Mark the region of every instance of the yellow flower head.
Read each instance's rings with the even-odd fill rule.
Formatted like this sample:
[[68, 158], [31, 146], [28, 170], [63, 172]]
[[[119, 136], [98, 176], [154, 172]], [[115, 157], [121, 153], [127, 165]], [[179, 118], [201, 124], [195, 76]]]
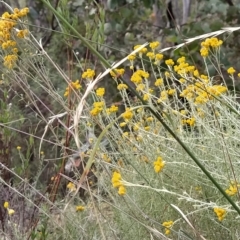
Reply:
[[133, 55], [129, 55], [128, 58], [129, 61], [134, 61], [136, 59], [136, 55], [132, 54]]
[[123, 185], [121, 186], [120, 186], [118, 190], [118, 194], [121, 195], [121, 196], [126, 194], [126, 189]]
[[204, 47], [202, 49], [201, 47], [200, 53], [202, 57], [207, 57], [209, 54], [208, 48]]
[[158, 79], [157, 78], [154, 85], [158, 87], [163, 85], [163, 79], [161, 78]]
[[120, 83], [117, 87], [118, 90], [120, 91], [126, 89], [128, 89], [128, 86], [126, 84]]
[[16, 212], [12, 209], [6, 209], [8, 210], [8, 214], [11, 215], [15, 213]]
[[83, 211], [85, 210], [85, 207], [80, 205], [78, 206], [76, 206], [76, 212]]
[[217, 216], [219, 221], [222, 221], [224, 218], [226, 214], [226, 210], [222, 208], [215, 207], [214, 210], [214, 211]]
[[[147, 52], [147, 48], [143, 47], [145, 48], [143, 48], [140, 50], [139, 50], [138, 54], [139, 52], [140, 57], [143, 56], [141, 55]], [[134, 45], [134, 50], [135, 50], [141, 47], [143, 45], [136, 45], [135, 47]]]
[[155, 56], [154, 52], [148, 52], [146, 55], [150, 60], [155, 58]]
[[163, 59], [163, 54], [162, 54], [159, 53], [155, 55], [155, 60], [158, 60], [159, 61]]
[[4, 202], [4, 206], [3, 204], [4, 208], [7, 208], [5, 209], [9, 208], [9, 202]]
[[170, 229], [173, 225], [173, 221], [165, 221], [167, 222], [163, 222], [162, 225], [163, 226], [165, 227], [165, 235], [169, 235], [171, 231], [170, 230]]
[[95, 75], [95, 71], [90, 69], [87, 69], [84, 73], [83, 71], [82, 78], [85, 79], [92, 80]]
[[153, 50], [159, 47], [160, 46], [160, 42], [156, 41], [155, 42], [151, 42], [149, 45], [152, 50]]
[[110, 71], [110, 75], [114, 78], [117, 78], [121, 76], [125, 73], [125, 71], [122, 67], [122, 69], [114, 69], [114, 71]]
[[237, 71], [232, 67], [231, 67], [227, 69], [227, 72], [231, 75], [232, 75]]
[[67, 188], [71, 191], [76, 191], [76, 187], [75, 184], [74, 184], [71, 182], [70, 181], [67, 185]]
[[175, 65], [174, 64], [174, 61], [171, 59], [169, 59], [165, 61], [166, 65], [171, 66]]
[[129, 121], [133, 116], [133, 114], [131, 110], [132, 109], [127, 108], [125, 112], [121, 114], [123, 115], [122, 116], [125, 121]]
[[162, 160], [161, 156], [160, 158], [159, 156], [153, 164], [154, 164], [154, 169], [156, 173], [158, 173], [164, 168], [165, 164], [166, 163]]
[[96, 95], [100, 97], [104, 97], [103, 96], [105, 93], [105, 89], [103, 88], [98, 88], [96, 91]]
[[122, 178], [120, 173], [116, 171], [114, 171], [112, 177], [112, 181], [111, 179], [113, 187], [115, 188], [119, 187], [123, 185], [121, 182]]

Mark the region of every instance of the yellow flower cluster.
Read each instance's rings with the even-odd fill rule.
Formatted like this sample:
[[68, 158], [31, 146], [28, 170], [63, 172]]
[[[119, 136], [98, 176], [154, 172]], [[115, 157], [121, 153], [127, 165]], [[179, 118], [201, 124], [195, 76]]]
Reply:
[[160, 46], [160, 42], [156, 41], [155, 42], [151, 42], [149, 45], [152, 50], [154, 50]]
[[131, 81], [135, 83], [135, 84], [139, 84], [142, 83], [143, 79], [144, 77], [144, 79], [148, 79], [149, 77], [149, 73], [144, 71], [140, 69], [139, 68], [136, 72], [135, 71], [131, 77]]
[[67, 87], [65, 91], [64, 96], [65, 97], [69, 96], [71, 89], [75, 89], [78, 90], [82, 87], [81, 86], [79, 82], [79, 80], [74, 81], [76, 82], [70, 82], [68, 87]]
[[110, 106], [112, 107], [106, 109], [107, 114], [116, 113], [118, 111], [118, 107], [114, 105]]
[[184, 97], [189, 100], [194, 100], [192, 101], [196, 104], [203, 104], [209, 101], [210, 100], [214, 99], [214, 96], [219, 96], [224, 93], [227, 92], [227, 87], [220, 85], [206, 86], [204, 82], [198, 82], [194, 84], [196, 85], [191, 84], [186, 87], [180, 94], [181, 97]]
[[190, 126], [194, 126], [196, 121], [196, 120], [193, 116], [192, 118], [184, 119], [182, 120], [182, 124], [185, 125], [185, 124]]
[[90, 69], [87, 69], [84, 73], [83, 71], [82, 77], [83, 79], [92, 80], [93, 80], [93, 79], [95, 75], [95, 71]]
[[28, 35], [29, 31], [26, 29], [22, 29], [24, 30], [19, 30], [17, 33], [17, 37], [20, 38], [24, 38]]
[[231, 68], [228, 68], [227, 72], [231, 75], [233, 75], [236, 71], [233, 67], [229, 67]]
[[103, 97], [105, 93], [105, 89], [103, 88], [98, 88], [96, 91], [96, 95], [99, 97]]
[[170, 229], [173, 225], [174, 222], [172, 221], [165, 221], [167, 222], [163, 222], [162, 225], [163, 226], [165, 227], [165, 234], [168, 235], [169, 235], [171, 231], [170, 230]]
[[128, 89], [128, 86], [126, 84], [120, 83], [117, 87], [118, 90], [120, 91], [126, 89]]
[[157, 78], [154, 85], [158, 87], [162, 86], [163, 84], [163, 79], [161, 78], [158, 79]]
[[214, 211], [217, 216], [219, 221], [222, 221], [224, 218], [226, 214], [226, 210], [222, 208], [215, 207], [214, 210]]
[[[3, 13], [0, 22], [0, 44], [3, 50], [7, 50], [6, 54], [4, 57], [4, 66], [8, 68], [8, 69], [12, 69], [16, 63], [18, 59], [18, 55], [17, 54], [18, 50], [16, 47], [17, 44], [15, 40], [11, 40], [13, 32], [13, 28], [17, 26], [17, 20], [27, 15], [29, 11], [29, 9], [28, 8], [24, 8], [20, 10], [16, 7], [11, 15], [7, 12]], [[16, 36], [20, 38], [24, 38], [28, 33], [28, 32], [27, 28], [23, 30], [18, 30]]]
[[15, 213], [15, 211], [14, 210], [9, 208], [9, 202], [4, 202], [4, 205], [3, 205], [5, 209], [7, 209], [9, 215], [11, 215]]
[[132, 111], [130, 110], [132, 109], [127, 108], [125, 112], [121, 114], [123, 115], [122, 116], [125, 121], [126, 122], [127, 122], [132, 119], [133, 115]]
[[175, 65], [174, 64], [174, 61], [171, 59], [169, 59], [165, 61], [166, 65], [171, 66]]
[[75, 184], [74, 184], [71, 182], [70, 181], [67, 185], [67, 188], [72, 192], [77, 190]]
[[153, 162], [155, 172], [158, 173], [163, 169], [165, 165], [165, 161], [162, 161], [164, 160], [160, 157], [158, 157], [154, 163]]
[[227, 188], [225, 192], [230, 196], [231, 196], [235, 195], [238, 191], [239, 186], [240, 188], [240, 184], [236, 183], [237, 182], [232, 181], [228, 189]]
[[148, 52], [146, 55], [150, 60], [155, 58], [155, 56], [154, 52]]
[[126, 193], [126, 189], [122, 182], [122, 178], [120, 173], [116, 171], [114, 171], [112, 177], [112, 184], [114, 188], [118, 188], [118, 194], [121, 195], [125, 195]]
[[211, 48], [215, 49], [221, 46], [223, 42], [222, 40], [218, 40], [218, 38], [214, 37], [210, 38], [208, 38], [204, 41], [201, 43], [201, 47], [202, 47], [200, 51], [201, 56], [203, 57], [207, 57], [209, 54], [210, 47]]
[[110, 75], [114, 78], [117, 78], [121, 76], [125, 73], [125, 71], [122, 67], [122, 69], [114, 69], [114, 71], [110, 71]]
[[[142, 49], [138, 51], [139, 57], [142, 57], [142, 53], [143, 54], [147, 52], [147, 48], [143, 47]], [[134, 50], [135, 50], [141, 47], [143, 45], [136, 45], [135, 47], [134, 45]]]
[[93, 104], [94, 108], [90, 111], [90, 113], [92, 116], [96, 116], [103, 111], [104, 103], [105, 102], [94, 102]]
[[85, 210], [85, 207], [80, 205], [78, 206], [76, 206], [76, 212], [83, 211]]
[[128, 56], [128, 60], [130, 61], [134, 61], [136, 59], [136, 55], [132, 54]]

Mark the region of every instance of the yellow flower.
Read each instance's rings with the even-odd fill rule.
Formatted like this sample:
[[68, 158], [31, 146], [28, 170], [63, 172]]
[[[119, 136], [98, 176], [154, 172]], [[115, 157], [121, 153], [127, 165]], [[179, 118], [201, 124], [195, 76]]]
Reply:
[[231, 75], [233, 75], [236, 71], [233, 67], [229, 67], [231, 68], [228, 68], [227, 72]]
[[15, 211], [14, 210], [9, 208], [9, 202], [4, 202], [4, 205], [3, 205], [5, 209], [7, 209], [9, 215], [15, 214], [14, 213]]
[[103, 88], [98, 88], [96, 91], [96, 95], [100, 97], [104, 97], [103, 96], [105, 93], [105, 89]]
[[3, 204], [4, 208], [7, 208], [5, 209], [9, 208], [9, 202], [4, 202], [4, 206]]
[[182, 124], [186, 124], [190, 126], [194, 126], [196, 121], [197, 120], [193, 117], [188, 119], [183, 119], [182, 122]]
[[173, 96], [175, 94], [176, 90], [177, 89], [169, 89], [168, 91], [168, 95]]
[[120, 83], [117, 87], [118, 90], [120, 91], [126, 89], [128, 89], [128, 86], [126, 84]]
[[155, 59], [159, 61], [163, 59], [163, 54], [159, 54], [161, 53], [155, 55]]
[[76, 82], [70, 82], [68, 88], [67, 86], [64, 94], [64, 98], [65, 97], [69, 96], [69, 94], [72, 88], [77, 90], [81, 88], [81, 86], [79, 82], [79, 80], [74, 81]]
[[[142, 57], [142, 53], [143, 54], [147, 52], [147, 48], [143, 47], [145, 48], [143, 48], [139, 51], [138, 52], [140, 57]], [[143, 45], [136, 45], [135, 47], [134, 45], [134, 50], [135, 50], [141, 47]]]
[[122, 178], [120, 173], [116, 171], [114, 171], [112, 177], [112, 181], [111, 179], [113, 187], [115, 188], [119, 187], [123, 185], [121, 182]]
[[164, 73], [166, 77], [170, 77], [170, 73], [168, 71], [164, 71], [166, 72]]
[[83, 71], [82, 77], [83, 79], [87, 79], [92, 80], [95, 75], [95, 71], [90, 69], [87, 69], [84, 73]]
[[118, 107], [114, 105], [112, 105], [109, 109], [110, 114], [111, 113], [114, 113], [118, 111]]
[[202, 57], [207, 57], [209, 54], [208, 48], [204, 47], [202, 49], [201, 47], [200, 53]]
[[232, 181], [229, 187], [225, 192], [230, 196], [231, 196], [235, 195], [238, 191], [238, 187], [240, 187], [240, 184], [236, 183], [237, 182]]
[[152, 50], [153, 50], [159, 47], [160, 43], [161, 42], [156, 41], [155, 42], [151, 42], [149, 45]]
[[6, 55], [4, 58], [4, 66], [5, 66], [10, 69], [12, 69], [18, 58], [18, 56], [14, 54], [8, 54], [10, 55]]
[[146, 101], [148, 101], [150, 99], [150, 95], [148, 94], [144, 94], [143, 96], [143, 100]]
[[183, 56], [177, 60], [178, 63], [181, 64], [179, 63], [184, 63], [186, 59], [185, 58], [184, 56]]
[[16, 212], [12, 209], [7, 209], [9, 215], [11, 215], [15, 213]]
[[148, 122], [153, 122], [154, 118], [153, 117], [149, 117], [145, 120]]
[[163, 79], [161, 78], [157, 79], [156, 78], [155, 85], [156, 86], [158, 87], [163, 85]]
[[17, 146], [17, 150], [20, 151], [21, 150], [21, 146]]
[[118, 194], [121, 195], [121, 196], [126, 194], [126, 189], [123, 185], [121, 186], [120, 186], [118, 190]]
[[126, 122], [122, 122], [118, 125], [121, 127], [124, 127], [128, 124]]
[[78, 206], [76, 206], [76, 212], [85, 210], [85, 207], [80, 205]]
[[165, 61], [166, 65], [171, 66], [175, 65], [174, 64], [174, 61], [171, 59], [169, 59]]
[[222, 221], [224, 218], [226, 214], [226, 210], [222, 208], [215, 207], [214, 210], [214, 211], [217, 216], [219, 221]]
[[125, 71], [122, 67], [122, 69], [114, 69], [114, 71], [110, 71], [110, 75], [114, 78], [117, 78], [121, 76], [125, 73]]
[[128, 58], [129, 61], [134, 61], [136, 57], [136, 55], [132, 54], [133, 55], [129, 55]]
[[162, 225], [163, 226], [165, 227], [165, 235], [169, 235], [171, 231], [170, 230], [170, 229], [173, 225], [173, 221], [165, 221], [167, 222], [163, 222]]
[[129, 121], [133, 116], [133, 112], [132, 114], [131, 108], [130, 110], [128, 107], [124, 113], [122, 113], [122, 117], [123, 117], [125, 121]]
[[143, 80], [141, 76], [140, 76], [138, 72], [137, 72], [133, 73], [133, 75], [131, 77], [131, 81], [135, 83], [135, 84], [139, 84], [142, 83], [142, 79]]
[[146, 126], [144, 127], [145, 131], [149, 131], [150, 130], [150, 126]]
[[72, 193], [72, 191], [76, 191], [76, 188], [75, 184], [74, 184], [71, 182], [70, 181], [67, 185], [67, 187]]
[[76, 82], [71, 82], [71, 85], [74, 89], [78, 90], [82, 87], [81, 86], [79, 82], [79, 80], [74, 81]]
[[161, 156], [160, 158], [159, 156], [153, 164], [154, 164], [154, 169], [156, 173], [158, 173], [164, 168], [165, 164], [166, 163], [162, 160]]
[[22, 30], [19, 30], [17, 33], [17, 37], [20, 38], [24, 38], [28, 35], [29, 31], [26, 29]]
[[149, 52], [145, 55], [150, 59], [154, 59], [155, 57], [155, 56], [154, 52]]

